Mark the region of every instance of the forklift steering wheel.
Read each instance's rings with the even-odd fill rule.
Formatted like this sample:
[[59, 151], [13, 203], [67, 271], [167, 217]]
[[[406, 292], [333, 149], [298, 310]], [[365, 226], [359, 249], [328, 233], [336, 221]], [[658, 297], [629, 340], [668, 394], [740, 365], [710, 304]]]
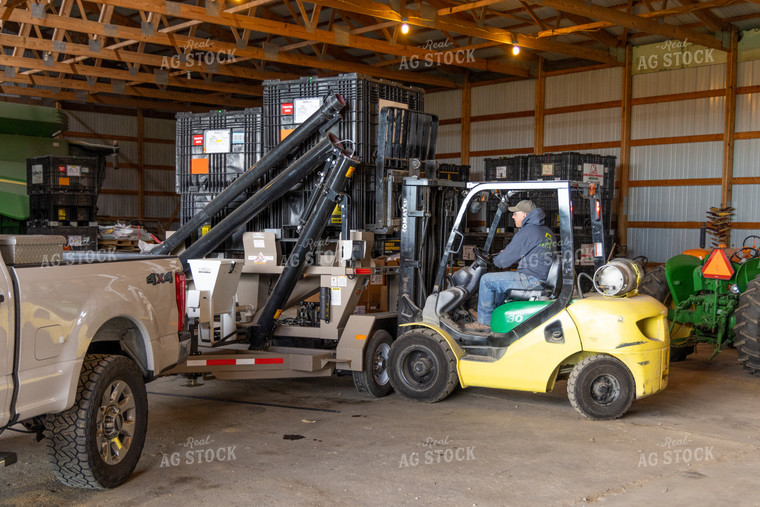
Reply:
[[732, 254], [729, 260], [731, 262], [737, 263], [741, 263], [747, 260], [756, 258], [760, 256], [760, 250], [754, 247], [744, 246]]
[[493, 255], [478, 247], [473, 248], [473, 252], [477, 260], [484, 262], [486, 264], [492, 264]]

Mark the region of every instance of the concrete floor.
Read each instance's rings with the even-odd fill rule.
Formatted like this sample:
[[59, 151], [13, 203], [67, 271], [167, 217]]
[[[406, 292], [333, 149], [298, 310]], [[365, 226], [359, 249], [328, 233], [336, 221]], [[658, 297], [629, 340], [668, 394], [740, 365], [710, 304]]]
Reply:
[[[359, 397], [349, 376], [318, 380], [264, 381], [211, 381], [200, 387], [188, 388], [180, 378], [164, 378], [150, 385], [150, 422], [147, 442], [135, 475], [127, 484], [113, 491], [94, 492], [71, 489], [57, 483], [47, 465], [44, 444], [34, 444], [32, 436], [6, 433], [0, 438], [0, 448], [19, 452], [19, 463], [0, 472], [0, 502], [4, 505], [266, 505], [443, 504], [466, 505], [567, 505], [598, 502], [613, 505], [760, 505], [756, 484], [760, 463], [760, 379], [746, 374], [737, 363], [735, 350], [726, 351], [710, 364], [706, 346], [686, 361], [672, 365], [670, 387], [662, 393], [635, 403], [623, 420], [595, 423], [579, 417], [566, 400], [564, 381], [549, 395], [477, 389], [460, 390], [443, 402], [431, 406], [407, 402], [394, 395], [376, 401]], [[193, 455], [187, 440], [195, 441]]]

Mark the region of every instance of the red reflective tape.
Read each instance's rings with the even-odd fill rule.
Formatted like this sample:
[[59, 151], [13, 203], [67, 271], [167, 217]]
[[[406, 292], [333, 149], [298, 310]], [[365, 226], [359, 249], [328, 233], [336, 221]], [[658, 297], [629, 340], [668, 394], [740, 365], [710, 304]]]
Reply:
[[284, 363], [284, 359], [282, 358], [256, 358], [255, 363], [258, 364], [282, 364]]
[[356, 269], [356, 274], [367, 275], [371, 274], [371, 269], [367, 268], [358, 268], [360, 269]]
[[216, 366], [231, 365], [235, 365], [237, 360], [233, 359], [214, 359], [212, 360], [207, 360], [206, 362], [206, 366]]

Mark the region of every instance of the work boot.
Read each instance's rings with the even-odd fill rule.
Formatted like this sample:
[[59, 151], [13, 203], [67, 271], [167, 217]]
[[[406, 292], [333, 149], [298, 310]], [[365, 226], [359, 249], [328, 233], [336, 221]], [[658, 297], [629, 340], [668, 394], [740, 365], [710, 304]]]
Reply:
[[481, 333], [486, 332], [484, 333], [490, 332], [490, 326], [482, 324], [477, 321], [473, 321], [475, 322], [468, 323], [464, 325], [464, 328], [469, 331], [479, 332]]
[[473, 319], [477, 321], [478, 317], [478, 311], [473, 308], [469, 308], [468, 310], [469, 314], [473, 317]]

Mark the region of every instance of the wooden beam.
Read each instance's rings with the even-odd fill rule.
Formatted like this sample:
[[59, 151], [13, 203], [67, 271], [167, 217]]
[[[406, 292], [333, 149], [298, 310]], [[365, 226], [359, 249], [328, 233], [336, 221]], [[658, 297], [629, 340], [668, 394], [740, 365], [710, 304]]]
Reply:
[[[568, 44], [553, 42], [547, 45], [549, 41], [537, 39], [533, 37], [515, 33], [499, 28], [486, 26], [471, 22], [445, 17], [435, 17], [436, 11], [429, 13], [424, 10], [414, 10], [406, 9], [406, 15], [407, 21], [410, 25], [445, 31], [512, 45], [514, 36], [521, 47], [542, 51], [553, 52], [614, 65], [618, 64], [615, 57], [604, 51]], [[373, 16], [383, 19], [401, 22], [402, 16], [388, 5], [370, 0], [325, 0], [320, 2], [324, 6], [346, 11], [364, 13], [371, 12]]]
[[[252, 47], [240, 48], [235, 44], [218, 41], [211, 41], [217, 50], [235, 51], [234, 55], [257, 60], [268, 61], [330, 71], [350, 73], [358, 72], [375, 77], [407, 82], [425, 84], [453, 89], [457, 87], [456, 83], [450, 79], [431, 76], [418, 72], [408, 72], [389, 70], [352, 62], [332, 60], [315, 57], [277, 53], [273, 54], [261, 48]], [[52, 28], [59, 27], [81, 33], [107, 35], [105, 26], [94, 22], [49, 16], [44, 21], [32, 17], [30, 11], [14, 9], [0, 8], [0, 19], [19, 23], [24, 22]], [[118, 25], [111, 25], [108, 36], [129, 41], [141, 41], [181, 49], [197, 40], [172, 33], [164, 33], [160, 30], [150, 36], [144, 35], [140, 29]]]
[[535, 88], [535, 103], [534, 126], [534, 142], [533, 153], [540, 156], [544, 151], [544, 138], [545, 96], [546, 78], [544, 68], [545, 64], [543, 58], [539, 58], [538, 75]]
[[632, 74], [633, 62], [632, 45], [626, 44], [625, 65], [623, 69], [621, 97], [622, 97], [620, 154], [619, 163], [619, 173], [618, 177], [619, 187], [617, 219], [617, 240], [621, 248], [627, 248], [628, 213], [631, 151], [632, 113]]
[[469, 165], [470, 161], [471, 131], [470, 125], [471, 107], [471, 88], [469, 80], [469, 73], [466, 73], [464, 85], [461, 92], [462, 94], [462, 110], [461, 115], [462, 119], [461, 138], [461, 148], [460, 163], [463, 165]]
[[736, 113], [737, 62], [738, 58], [738, 31], [734, 30], [731, 34], [731, 46], [727, 56], [724, 113], [723, 156], [721, 190], [721, 207], [727, 207], [732, 205], [732, 188]]
[[[409, 58], [414, 57], [422, 59], [429, 55], [433, 57], [437, 56], [438, 52], [410, 45], [388, 42], [349, 33], [342, 37], [334, 32], [301, 25], [237, 14], [222, 13], [218, 16], [210, 16], [205, 8], [179, 3], [179, 9], [169, 8], [165, 0], [94, 0], [100, 3], [133, 9], [137, 8], [166, 15], [170, 14], [182, 18], [224, 26], [254, 30], [259, 32], [340, 46]], [[519, 66], [481, 60], [472, 61], [462, 58], [460, 62], [452, 58], [450, 65], [527, 77], [530, 72]]]
[[701, 7], [699, 0], [677, 0], [685, 7], [697, 7], [697, 8], [686, 12], [693, 15], [697, 18], [710, 30], [714, 32], [721, 31], [730, 31], [732, 27], [730, 24], [723, 21], [705, 7]]
[[497, 3], [498, 3], [504, 0], [477, 0], [479, 1], [468, 2], [458, 5], [450, 7], [442, 8], [437, 11], [438, 16], [444, 16], [460, 12], [463, 12], [476, 9]]
[[618, 10], [574, 0], [534, 0], [534, 2], [544, 6], [553, 8], [558, 11], [567, 12], [584, 16], [626, 27], [679, 40], [688, 40], [694, 43], [710, 48], [724, 50], [722, 43], [711, 35], [686, 29], [681, 27], [658, 22], [644, 17], [623, 12]]

